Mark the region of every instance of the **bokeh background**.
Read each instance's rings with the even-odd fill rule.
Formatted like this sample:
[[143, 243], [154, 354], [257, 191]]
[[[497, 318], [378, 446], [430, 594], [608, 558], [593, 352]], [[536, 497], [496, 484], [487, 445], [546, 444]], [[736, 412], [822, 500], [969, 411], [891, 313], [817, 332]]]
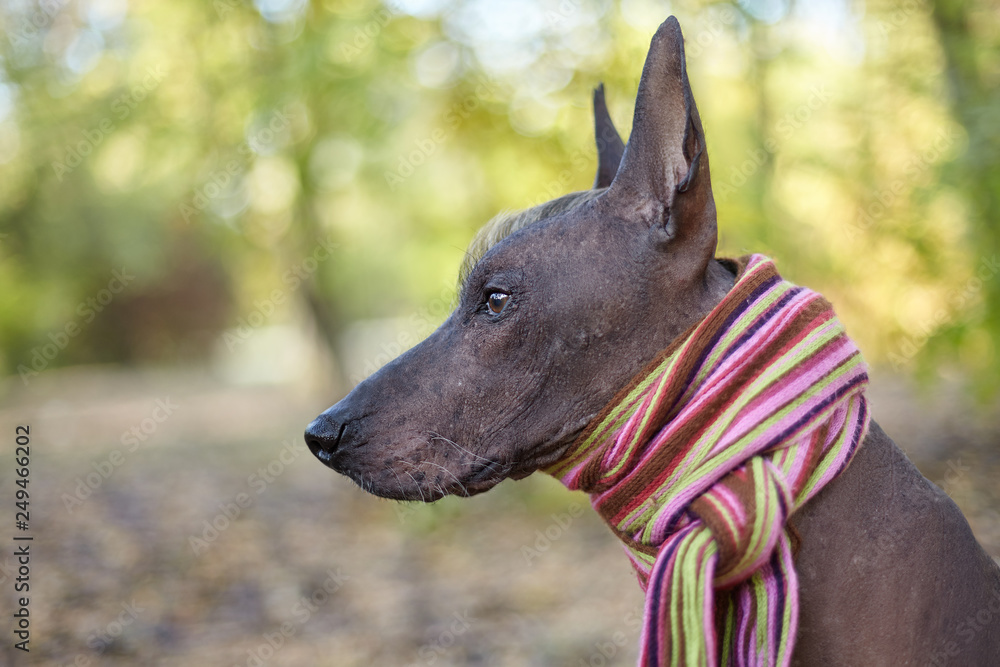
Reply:
[[[786, 276], [829, 296], [873, 367], [875, 416], [918, 465], [959, 503], [984, 547], [1000, 558], [1000, 11], [992, 0], [668, 2], [664, 0], [393, 0], [387, 3], [291, 0], [1, 0], [0, 19], [0, 402], [2, 526], [14, 534], [14, 426], [31, 428], [32, 659], [11, 649], [6, 620], [0, 663], [60, 665], [632, 665], [641, 597], [624, 556], [581, 497], [538, 475], [482, 496], [421, 505], [375, 500], [319, 464], [301, 445], [303, 426], [375, 369], [431, 332], [450, 311], [458, 267], [473, 231], [499, 210], [524, 207], [591, 184], [595, 165], [589, 96], [603, 80], [613, 117], [625, 137], [648, 39], [665, 16], [676, 13], [686, 36], [689, 73], [709, 140], [723, 254], [770, 253]], [[13, 604], [12, 549], [0, 554], [0, 601]]]

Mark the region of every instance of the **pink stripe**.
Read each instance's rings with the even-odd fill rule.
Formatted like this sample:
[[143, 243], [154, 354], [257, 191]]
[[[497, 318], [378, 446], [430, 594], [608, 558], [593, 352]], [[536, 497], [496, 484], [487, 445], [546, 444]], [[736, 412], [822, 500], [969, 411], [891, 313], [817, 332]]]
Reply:
[[[709, 375], [698, 389], [698, 393], [688, 405], [696, 415], [703, 404], [712, 401], [719, 392], [732, 391], [728, 381], [753, 358], [753, 353], [784, 332], [773, 320], [764, 325], [741, 346], [742, 353], [733, 353], [714, 371]], [[783, 321], [789, 320], [814, 301], [806, 294], [801, 294], [791, 300], [785, 307], [790, 309], [788, 316], [783, 316], [784, 311], [777, 316]], [[780, 287], [774, 287], [769, 293]]]
[[[628, 557], [641, 579], [653, 576], [663, 589], [647, 599], [641, 660], [648, 660], [651, 646], [667, 647], [671, 621], [700, 624], [702, 637], [684, 637], [685, 641], [703, 641], [711, 665], [719, 662], [713, 586], [702, 588], [700, 619], [686, 617], [691, 611], [670, 588], [677, 567], [696, 569], [719, 585], [734, 585], [727, 595], [734, 613], [730, 665], [788, 665], [792, 648], [782, 656], [777, 638], [791, 648], [798, 620], [797, 582], [784, 517], [807, 499], [797, 497], [806, 485], [815, 492], [837, 475], [850, 459], [854, 434], [867, 426], [868, 414], [863, 393], [867, 378], [861, 364], [821, 389], [816, 386], [857, 352], [830, 309], [792, 331], [790, 324], [821, 297], [801, 289], [778, 308], [749, 318], [752, 301], [738, 304], [733, 342], [707, 352], [706, 358], [721, 359], [715, 366], [695, 369], [694, 381], [681, 388], [676, 416], [669, 423], [640, 425], [647, 417], [664, 411], [666, 396], [689, 377], [678, 375], [698, 336], [716, 335], [706, 318], [678, 351], [672, 367], [644, 380], [648, 388], [616, 410], [628, 417], [616, 433], [610, 420], [589, 440], [611, 487], [602, 493], [591, 492], [593, 506], [626, 535], [622, 540], [640, 552], [645, 544], [658, 547], [662, 558], [651, 565], [627, 548]], [[759, 516], [772, 515], [767, 526], [751, 536], [738, 570], [718, 578], [718, 552], [710, 554], [707, 544], [696, 551], [671, 549], [703, 523], [690, 512], [690, 504], [701, 495], [740, 530], [749, 525], [748, 508], [734, 491], [718, 481], [727, 475], [746, 476], [746, 463], [754, 456], [764, 456]], [[778, 358], [795, 355], [795, 364], [765, 388], [757, 386], [776, 359], [763, 358], [762, 351], [780, 340]], [[751, 585], [739, 583], [753, 574], [759, 575], [765, 624], [758, 627]], [[592, 454], [582, 453], [562, 478], [575, 489]], [[774, 266], [764, 256], [753, 256], [738, 282]], [[648, 470], [665, 446], [681, 457], [662, 470]], [[790, 284], [777, 281], [757, 303], [788, 293]], [[780, 585], [791, 622], [784, 627], [777, 606]], [[699, 424], [698, 437], [683, 442], [678, 434], [692, 424]], [[752, 380], [737, 386], [736, 377], [752, 368]], [[802, 402], [775, 422], [775, 415], [794, 401]], [[709, 415], [706, 406], [717, 401], [725, 407]], [[622, 510], [615, 517], [605, 510], [611, 501]], [[835, 338], [816, 348], [816, 340], [833, 332]], [[754, 331], [742, 341], [741, 331]], [[748, 434], [767, 425], [751, 439]], [[817, 429], [826, 427], [822, 439]], [[652, 608], [653, 597], [661, 602]]]
[[736, 496], [729, 488], [724, 485], [717, 485], [713, 487], [712, 492], [720, 501], [724, 503], [729, 514], [735, 519], [738, 524], [745, 524], [747, 519], [745, 509]]
[[[753, 400], [753, 407], [748, 406], [741, 411], [738, 417], [729, 427], [714, 449], [720, 451], [732, 446], [734, 442], [740, 440], [751, 430], [786, 404], [802, 395], [802, 391], [792, 391], [783, 385], [774, 387]], [[820, 354], [815, 368], [810, 367], [795, 374], [795, 380], [813, 383], [821, 380], [853, 353], [848, 350], [823, 350]], [[780, 432], [786, 429], [800, 417], [827, 398], [827, 394], [817, 394], [809, 397], [799, 408], [785, 416], [781, 421], [775, 423], [770, 430]]]

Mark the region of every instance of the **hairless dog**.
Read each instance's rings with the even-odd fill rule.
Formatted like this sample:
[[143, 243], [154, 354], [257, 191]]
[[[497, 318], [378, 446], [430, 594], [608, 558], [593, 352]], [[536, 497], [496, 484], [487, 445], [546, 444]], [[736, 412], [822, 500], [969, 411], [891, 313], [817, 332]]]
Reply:
[[[432, 501], [448, 494], [467, 495], [483, 492], [508, 477], [518, 479], [562, 462], [594, 421], [646, 367], [723, 304], [738, 280], [733, 262], [717, 259], [716, 215], [703, 130], [686, 73], [683, 42], [678, 22], [670, 17], [653, 37], [636, 99], [633, 128], [626, 147], [616, 134], [599, 87], [594, 97], [599, 164], [594, 189], [565, 196], [521, 213], [500, 216], [477, 236], [462, 272], [459, 304], [438, 330], [365, 380], [308, 426], [305, 437], [312, 452], [325, 464], [380, 497]], [[939, 488], [924, 478], [874, 420], [867, 427], [844, 470], [787, 519], [786, 533], [793, 536], [799, 612], [791, 665], [1000, 665], [1000, 569], [977, 542], [960, 510]]]

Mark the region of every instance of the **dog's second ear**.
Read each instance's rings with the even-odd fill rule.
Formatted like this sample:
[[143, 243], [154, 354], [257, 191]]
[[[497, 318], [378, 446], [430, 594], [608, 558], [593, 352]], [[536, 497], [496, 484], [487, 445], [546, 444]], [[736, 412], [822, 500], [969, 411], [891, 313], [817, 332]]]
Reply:
[[602, 188], [610, 186], [619, 168], [625, 146], [611, 118], [607, 107], [602, 83], [594, 90], [593, 103], [594, 109], [595, 139], [598, 157], [598, 168], [593, 188]]
[[664, 248], [707, 263], [714, 255], [717, 237], [715, 207], [711, 189], [704, 134], [687, 75], [682, 34], [676, 18], [670, 17], [661, 25], [652, 39], [638, 89], [632, 131], [619, 168], [606, 198], [622, 218], [648, 225], [653, 241]]

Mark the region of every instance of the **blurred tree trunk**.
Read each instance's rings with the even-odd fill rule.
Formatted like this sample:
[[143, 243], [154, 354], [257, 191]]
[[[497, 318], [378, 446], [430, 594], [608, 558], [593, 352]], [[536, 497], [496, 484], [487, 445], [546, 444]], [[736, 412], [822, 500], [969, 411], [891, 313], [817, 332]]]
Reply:
[[[303, 300], [334, 365], [337, 385], [346, 390], [350, 388], [349, 380], [346, 375], [338, 346], [338, 341], [343, 330], [344, 318], [339, 309], [331, 286], [335, 284], [335, 258], [330, 258], [317, 266], [317, 270], [306, 278], [302, 285]], [[302, 150], [295, 156], [302, 183], [301, 198], [296, 217], [299, 221], [299, 245], [304, 248], [303, 256], [309, 256], [314, 248], [331, 244], [331, 238], [316, 218], [312, 206], [316, 194], [307, 173], [308, 151]]]
[[1000, 15], [992, 1], [966, 2], [955, 0], [932, 0], [933, 17], [945, 58], [945, 65], [954, 115], [967, 131], [969, 143], [967, 150], [955, 163], [953, 175], [958, 187], [966, 194], [973, 236], [968, 240], [978, 253], [977, 266], [972, 268], [982, 282], [982, 299], [985, 309], [984, 324], [992, 339], [994, 353], [992, 368], [983, 368], [988, 375], [995, 373], [1000, 355], [1000, 271], [996, 264], [1000, 251], [1000, 227], [996, 218], [1000, 215], [1000, 68]]

